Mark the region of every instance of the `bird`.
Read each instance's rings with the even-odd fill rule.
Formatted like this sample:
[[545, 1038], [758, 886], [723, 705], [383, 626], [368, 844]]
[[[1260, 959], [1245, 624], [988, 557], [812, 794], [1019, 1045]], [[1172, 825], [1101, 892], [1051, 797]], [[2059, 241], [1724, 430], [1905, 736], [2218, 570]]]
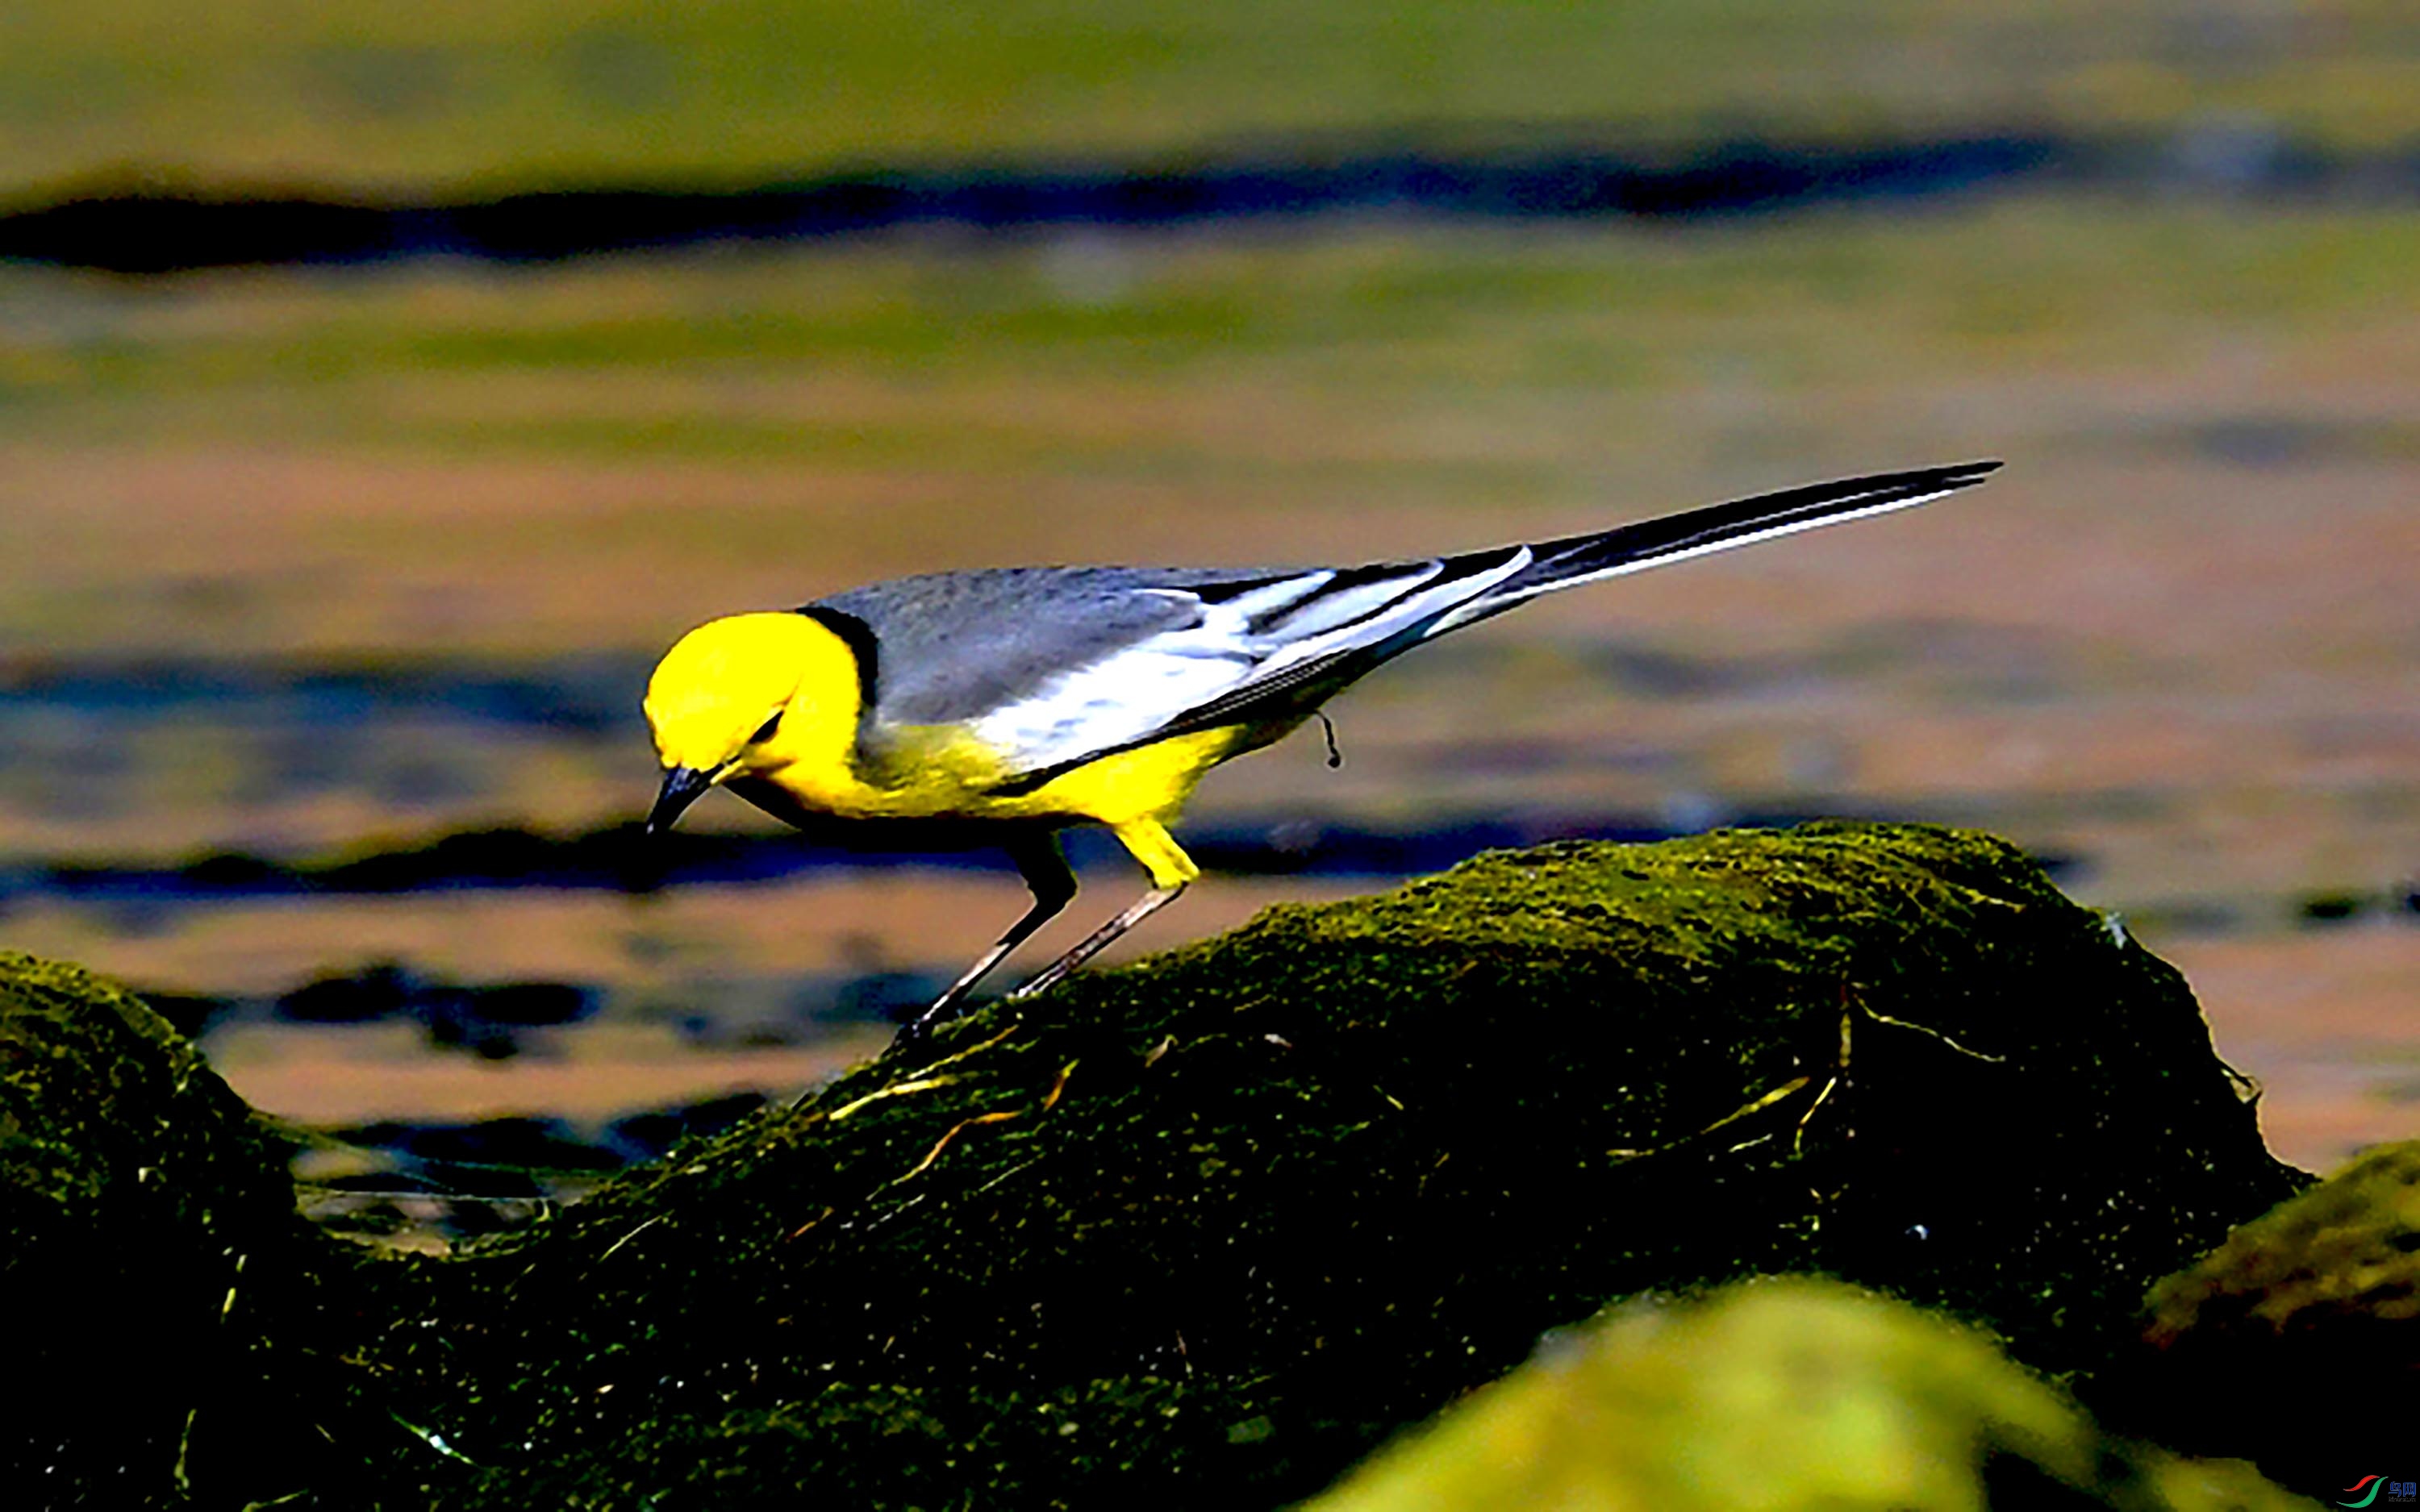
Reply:
[[1168, 828], [1199, 781], [1215, 766], [1281, 739], [1347, 686], [1399, 655], [1544, 594], [1828, 525], [1904, 510], [1978, 484], [2001, 464], [1986, 460], [1818, 483], [1563, 538], [1359, 565], [1267, 569], [1035, 566], [937, 572], [852, 588], [792, 609], [725, 614], [682, 634], [653, 670], [643, 703], [662, 775], [644, 832], [662, 834], [701, 796], [719, 786], [795, 827], [880, 825], [910, 840], [940, 831], [996, 843], [1017, 867], [1032, 904], [901, 1033], [909, 1043], [955, 1015], [994, 967], [1072, 903], [1078, 887], [1060, 847], [1060, 832], [1078, 824], [1104, 825], [1149, 875], [1147, 891], [1010, 995], [1014, 1000], [1043, 993], [1184, 891], [1201, 873]]

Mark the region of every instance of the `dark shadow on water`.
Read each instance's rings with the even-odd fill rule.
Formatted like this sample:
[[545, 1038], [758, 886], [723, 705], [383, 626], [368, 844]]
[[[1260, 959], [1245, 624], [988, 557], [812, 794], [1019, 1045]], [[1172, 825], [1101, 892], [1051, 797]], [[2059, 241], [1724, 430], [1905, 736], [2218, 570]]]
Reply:
[[686, 1140], [717, 1134], [767, 1104], [762, 1093], [741, 1092], [634, 1113], [596, 1127], [551, 1118], [506, 1117], [462, 1124], [387, 1120], [321, 1133], [351, 1149], [350, 1169], [326, 1174], [298, 1168], [304, 1212], [334, 1231], [380, 1236], [417, 1233], [457, 1242], [520, 1226], [550, 1206], [579, 1198], [611, 1173], [636, 1163], [657, 1160]]
[[[287, 861], [241, 852], [214, 853], [175, 865], [23, 860], [0, 864], [0, 911], [39, 901], [96, 905], [122, 911], [132, 924], [155, 923], [183, 908], [259, 901], [504, 889], [600, 890], [640, 895], [682, 886], [781, 883], [823, 872], [916, 868], [1013, 872], [995, 829], [945, 825], [835, 826], [810, 834], [764, 836], [685, 832], [647, 837], [632, 823], [561, 838], [511, 827], [447, 834], [421, 846], [318, 860]], [[1486, 850], [1580, 839], [1644, 842], [1689, 832], [1648, 816], [1596, 814], [1451, 818], [1422, 827], [1393, 829], [1299, 819], [1243, 820], [1186, 825], [1183, 842], [1205, 870], [1228, 874], [1385, 878], [1441, 870]], [[1084, 827], [1065, 832], [1065, 849], [1078, 871], [1130, 866], [1108, 833]], [[1816, 817], [1855, 817], [1842, 810], [1764, 811], [1741, 809], [1702, 815], [1708, 825], [1782, 826]]]
[[639, 689], [644, 687], [651, 659], [639, 656], [553, 656], [520, 664], [424, 657], [360, 663], [211, 658], [57, 659], [22, 654], [0, 659], [0, 759], [26, 736], [8, 734], [47, 722], [106, 728], [174, 718], [250, 728], [294, 729], [318, 736], [380, 720], [418, 719], [583, 735], [625, 733], [636, 727]]
[[1826, 206], [1909, 207], [2040, 185], [2248, 199], [2324, 196], [2408, 199], [2420, 193], [2420, 153], [2406, 147], [2361, 154], [2295, 143], [2267, 129], [2216, 133], [2192, 126], [2167, 136], [2090, 137], [2011, 129], [1857, 146], [1727, 139], [1647, 150], [1612, 150], [1574, 127], [1505, 127], [1488, 142], [1309, 138], [1169, 159], [903, 164], [757, 185], [559, 185], [473, 200], [381, 203], [329, 193], [232, 184], [169, 193], [124, 183], [87, 183], [0, 213], [0, 257], [136, 274], [238, 265], [359, 264], [436, 257], [513, 264], [713, 242], [792, 242], [938, 227], [962, 237], [1015, 237], [1065, 228], [1142, 231], [1218, 224], [1396, 216], [1464, 220], [1723, 221]]

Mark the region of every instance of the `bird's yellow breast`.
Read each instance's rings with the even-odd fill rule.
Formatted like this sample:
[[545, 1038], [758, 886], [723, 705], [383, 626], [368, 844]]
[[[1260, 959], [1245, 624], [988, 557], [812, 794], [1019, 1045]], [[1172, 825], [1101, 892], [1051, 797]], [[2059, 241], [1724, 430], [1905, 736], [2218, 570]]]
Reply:
[[811, 751], [782, 764], [760, 766], [730, 783], [737, 794], [787, 820], [814, 815], [866, 819], [1066, 819], [1115, 825], [1174, 811], [1210, 767], [1257, 743], [1246, 727], [1228, 727], [1181, 735], [1091, 761], [1029, 791], [1004, 794], [998, 790], [1012, 776], [1000, 757], [966, 733], [940, 728], [911, 728], [896, 732], [878, 759], [870, 763]]

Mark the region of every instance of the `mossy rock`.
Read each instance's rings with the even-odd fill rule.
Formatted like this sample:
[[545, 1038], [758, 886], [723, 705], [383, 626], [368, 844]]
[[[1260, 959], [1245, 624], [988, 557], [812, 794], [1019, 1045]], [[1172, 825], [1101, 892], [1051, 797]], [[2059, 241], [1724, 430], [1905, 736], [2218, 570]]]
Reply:
[[1639, 846], [1574, 844], [1487, 856], [1377, 899], [1270, 911], [1236, 933], [970, 1015], [913, 1052], [860, 1069], [795, 1112], [771, 1112], [619, 1179], [584, 1202], [445, 1261], [325, 1267], [278, 1343], [318, 1382], [307, 1421], [333, 1443], [295, 1506], [721, 1508], [819, 1503], [855, 1507], [1268, 1505], [1311, 1494], [1386, 1437], [1520, 1363], [1540, 1335], [1627, 1295], [1706, 1287], [1760, 1272], [1824, 1271], [1960, 1313], [2045, 1370], [2089, 1373], [2132, 1329], [2144, 1288], [2300, 1185], [2270, 1157], [2181, 979], [2097, 916], [2068, 902], [2020, 851], [1984, 836], [1916, 826], [1819, 825]]
[[2143, 1354], [2113, 1377], [2112, 1387], [2140, 1406], [2145, 1427], [2188, 1446], [2225, 1444], [2298, 1489], [2333, 1501], [2364, 1473], [2396, 1472], [2397, 1482], [2420, 1479], [2395, 1448], [2411, 1436], [2420, 1396], [2420, 1141], [2374, 1149], [2312, 1188], [2238, 1229], [2208, 1256], [2157, 1286], [2150, 1295]]
[[165, 1496], [183, 1474], [254, 1450], [266, 1350], [259, 1299], [288, 1287], [317, 1238], [297, 1216], [284, 1149], [186, 1041], [140, 1001], [76, 967], [0, 951], [0, 1294], [8, 1302], [8, 1357], [15, 1404], [0, 1449], [0, 1501], [9, 1505], [147, 1505], [136, 1486]]
[[1636, 1306], [1551, 1344], [1541, 1357], [1376, 1458], [1305, 1512], [1528, 1512], [1533, 1508], [1729, 1512], [1822, 1507], [1842, 1512], [2034, 1506], [2184, 1512], [2308, 1508], [2239, 1462], [2195, 1463], [2108, 1437], [2064, 1395], [1998, 1353], [1984, 1337], [1914, 1308], [1832, 1282], [1792, 1278], [1730, 1288], [1701, 1306]]
[[[1581, 843], [1484, 857], [1383, 898], [1271, 911], [1237, 933], [970, 1017], [914, 1055], [862, 1069], [792, 1115], [757, 1119], [449, 1268], [449, 1314], [476, 1330], [485, 1356], [402, 1334], [381, 1362], [426, 1395], [450, 1443], [486, 1465], [492, 1505], [531, 1494], [568, 1506], [729, 1504], [718, 1466], [759, 1458], [851, 1505], [1267, 1504], [1310, 1493], [1383, 1437], [1524, 1359], [1537, 1336], [1622, 1296], [1780, 1271], [1826, 1271], [1961, 1313], [2052, 1371], [2088, 1370], [2129, 1331], [2146, 1287], [2299, 1184], [2270, 1157], [2182, 980], [1999, 841], [1925, 827], [1826, 825], [1636, 847]], [[477, 1387], [479, 1414], [447, 1413], [444, 1401]]]

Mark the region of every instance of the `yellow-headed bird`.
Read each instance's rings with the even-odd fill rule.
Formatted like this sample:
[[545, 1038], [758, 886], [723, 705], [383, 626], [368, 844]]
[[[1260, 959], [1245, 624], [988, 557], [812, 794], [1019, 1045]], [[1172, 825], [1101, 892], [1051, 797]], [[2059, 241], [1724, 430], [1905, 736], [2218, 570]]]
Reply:
[[646, 829], [663, 831], [701, 795], [719, 784], [789, 824], [969, 822], [992, 829], [1032, 890], [1032, 906], [909, 1027], [912, 1035], [946, 1016], [1003, 957], [1062, 910], [1078, 891], [1056, 832], [1074, 824], [1104, 824], [1151, 874], [1151, 889], [1016, 993], [1022, 997], [1048, 987], [1184, 889], [1200, 872], [1165, 827], [1211, 766], [1284, 736], [1337, 692], [1392, 656], [1540, 594], [1833, 523], [1912, 507], [1979, 482], [1999, 464], [1979, 462], [1819, 484], [1578, 536], [1442, 557], [1358, 566], [1283, 570], [1035, 567], [929, 574], [857, 588], [793, 609], [720, 617], [682, 636], [656, 668], [644, 703], [664, 775]]

